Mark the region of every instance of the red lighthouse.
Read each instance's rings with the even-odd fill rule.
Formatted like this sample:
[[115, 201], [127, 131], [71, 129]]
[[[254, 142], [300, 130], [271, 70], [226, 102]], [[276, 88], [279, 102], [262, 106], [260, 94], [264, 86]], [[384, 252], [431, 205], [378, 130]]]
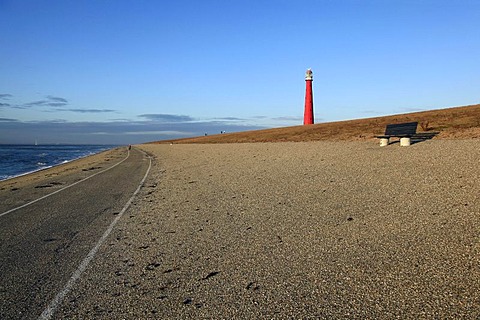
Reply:
[[312, 87], [313, 77], [313, 73], [311, 69], [307, 69], [305, 76], [306, 86], [305, 100], [304, 119], [304, 125], [311, 124], [315, 123], [314, 122], [313, 107], [313, 94]]

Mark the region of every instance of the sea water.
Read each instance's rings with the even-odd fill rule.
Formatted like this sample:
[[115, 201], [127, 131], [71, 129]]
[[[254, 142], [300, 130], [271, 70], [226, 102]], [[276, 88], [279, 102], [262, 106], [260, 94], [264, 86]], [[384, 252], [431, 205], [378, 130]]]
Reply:
[[0, 180], [3, 180], [59, 165], [67, 162], [117, 147], [110, 145], [0, 145]]

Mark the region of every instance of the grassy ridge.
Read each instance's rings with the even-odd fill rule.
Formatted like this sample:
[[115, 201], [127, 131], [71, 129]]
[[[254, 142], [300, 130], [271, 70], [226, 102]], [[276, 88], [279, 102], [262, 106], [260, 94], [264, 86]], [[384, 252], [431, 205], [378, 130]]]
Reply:
[[190, 138], [158, 141], [153, 143], [233, 143], [260, 142], [274, 142], [297, 141], [344, 140], [348, 141], [357, 140], [375, 139], [376, 135], [383, 134], [386, 124], [416, 121], [419, 122], [417, 132], [440, 132], [434, 139], [459, 139], [480, 138], [480, 104], [474, 105], [427, 111], [372, 118], [315, 124], [306, 126], [297, 126], [213, 135]]

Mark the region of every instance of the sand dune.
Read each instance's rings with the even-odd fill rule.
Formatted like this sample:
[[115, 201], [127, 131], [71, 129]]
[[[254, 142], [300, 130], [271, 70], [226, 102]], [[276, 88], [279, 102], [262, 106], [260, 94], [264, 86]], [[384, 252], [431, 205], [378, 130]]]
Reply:
[[155, 143], [215, 143], [280, 142], [293, 141], [297, 142], [316, 141], [375, 141], [375, 136], [383, 134], [388, 123], [419, 122], [417, 132], [439, 132], [434, 139], [463, 139], [480, 138], [480, 104], [468, 106], [442, 109], [372, 118], [314, 124], [314, 125], [277, 128], [262, 130], [212, 135], [182, 139], [159, 141]]

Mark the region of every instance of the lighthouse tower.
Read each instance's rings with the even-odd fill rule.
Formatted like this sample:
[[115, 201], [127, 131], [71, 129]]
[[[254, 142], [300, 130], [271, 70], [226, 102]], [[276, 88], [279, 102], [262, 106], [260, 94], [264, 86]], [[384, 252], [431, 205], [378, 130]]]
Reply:
[[313, 73], [311, 69], [307, 69], [305, 76], [306, 86], [305, 100], [304, 119], [304, 125], [313, 124], [314, 124], [313, 105], [313, 94], [312, 87], [313, 77]]

